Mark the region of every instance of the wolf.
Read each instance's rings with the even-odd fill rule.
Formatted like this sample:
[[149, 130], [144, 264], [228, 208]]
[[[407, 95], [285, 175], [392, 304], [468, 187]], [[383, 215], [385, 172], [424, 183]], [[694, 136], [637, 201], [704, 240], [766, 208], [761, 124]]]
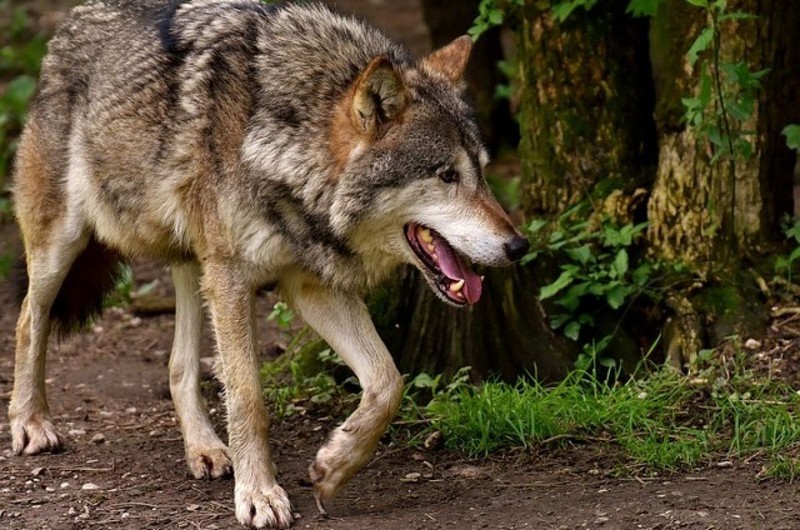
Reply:
[[[488, 158], [466, 98], [462, 79], [472, 44], [466, 35], [418, 60], [374, 27], [316, 4], [268, 6], [256, 0], [99, 0], [74, 8], [49, 44], [39, 84], [19, 146], [14, 179], [15, 211], [23, 237], [28, 281], [16, 330], [15, 380], [9, 408], [14, 453], [28, 455], [61, 449], [62, 439], [52, 423], [45, 394], [45, 359], [49, 334], [72, 331], [98, 311], [104, 294], [113, 286], [120, 262], [142, 256], [170, 264], [176, 292], [176, 325], [169, 367], [170, 389], [181, 428], [189, 470], [195, 478], [215, 478], [234, 473], [235, 516], [242, 525], [286, 529], [294, 517], [285, 491], [277, 484], [268, 446], [268, 417], [259, 384], [253, 301], [258, 288], [273, 283], [296, 311], [351, 366], [363, 389], [358, 407], [318, 451], [309, 471], [320, 511], [369, 458], [401, 402], [403, 381], [372, 323], [361, 296], [402, 264], [413, 264], [444, 303], [462, 307], [479, 301], [483, 285], [471, 265], [506, 266], [525, 254], [529, 246], [492, 195], [482, 175]], [[197, 378], [205, 307], [213, 325], [228, 418], [228, 445], [217, 436], [205, 411]]]

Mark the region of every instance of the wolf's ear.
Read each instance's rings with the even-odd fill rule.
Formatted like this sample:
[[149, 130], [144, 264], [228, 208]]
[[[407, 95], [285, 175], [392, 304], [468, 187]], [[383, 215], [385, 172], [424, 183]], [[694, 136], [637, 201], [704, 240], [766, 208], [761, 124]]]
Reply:
[[356, 127], [363, 133], [370, 136], [380, 136], [386, 126], [400, 117], [407, 106], [408, 98], [408, 91], [399, 73], [386, 56], [378, 56], [371, 61], [354, 84], [355, 89], [353, 94], [351, 115]]
[[422, 60], [421, 64], [423, 68], [429, 71], [443, 76], [452, 82], [459, 82], [462, 78], [466, 69], [473, 45], [472, 37], [465, 35], [456, 39], [449, 44], [431, 53]]

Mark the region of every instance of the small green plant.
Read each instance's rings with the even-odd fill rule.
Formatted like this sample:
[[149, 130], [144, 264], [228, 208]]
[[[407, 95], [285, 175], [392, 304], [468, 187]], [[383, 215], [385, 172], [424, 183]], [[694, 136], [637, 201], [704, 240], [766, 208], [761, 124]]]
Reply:
[[135, 281], [133, 271], [129, 265], [125, 264], [120, 266], [120, 273], [114, 288], [106, 297], [104, 301], [104, 307], [127, 307], [130, 303], [134, 289]]
[[[598, 0], [564, 0], [553, 5], [552, 10], [553, 17], [560, 22], [563, 22], [569, 18], [576, 9], [582, 8], [588, 11], [592, 9], [598, 2]], [[626, 11], [634, 17], [653, 16], [656, 14], [659, 5], [663, 0], [630, 0]]]
[[304, 354], [318, 349], [322, 341], [309, 341], [303, 346], [298, 346], [297, 355], [288, 352], [279, 360], [263, 363], [261, 370], [261, 378], [265, 396], [277, 417], [282, 418], [305, 412], [311, 406], [328, 405], [333, 409], [351, 406], [358, 396], [346, 390], [344, 385], [358, 383], [353, 376], [340, 385], [331, 373], [331, 369], [342, 365], [342, 361], [328, 348], [324, 348], [315, 355], [315, 363], [304, 359]]
[[289, 306], [284, 302], [280, 301], [275, 303], [272, 310], [266, 319], [274, 321], [279, 328], [284, 331], [289, 331], [295, 318], [295, 314]]
[[656, 265], [644, 259], [633, 259], [634, 248], [646, 228], [646, 223], [619, 226], [611, 219], [605, 218], [598, 224], [588, 219], [588, 204], [581, 203], [561, 215], [552, 225], [542, 220], [535, 220], [527, 225], [526, 230], [533, 242], [531, 252], [523, 258], [522, 262], [527, 263], [545, 253], [561, 264], [559, 276], [551, 283], [541, 288], [540, 300], [552, 299], [558, 311], [549, 317], [552, 329], [562, 329], [565, 335], [574, 341], [580, 338], [582, 328], [594, 328], [596, 312], [607, 309], [618, 310], [635, 297], [644, 294], [657, 299], [657, 293], [652, 286], [653, 274]]
[[524, 7], [524, 0], [480, 0], [478, 15], [468, 33], [475, 41], [485, 32], [493, 28], [503, 24], [507, 17], [510, 9]]
[[800, 256], [800, 218], [795, 218], [792, 220], [784, 219], [783, 227], [784, 233], [787, 239], [794, 247], [788, 255], [780, 256], [776, 259], [775, 266], [775, 270], [776, 274], [783, 274], [790, 283], [792, 280], [794, 263]]
[[[729, 22], [757, 18], [753, 15], [740, 11], [728, 12], [727, 0], [685, 0], [690, 4], [699, 7], [706, 12], [709, 23], [697, 36], [687, 53], [690, 66], [694, 67], [701, 60], [699, 86], [696, 95], [682, 99], [685, 110], [684, 121], [691, 126], [699, 140], [706, 143], [712, 155], [709, 164], [726, 168], [727, 173], [729, 198], [728, 205], [729, 211], [726, 236], [734, 247], [736, 243], [735, 233], [736, 185], [737, 163], [751, 158], [754, 151], [752, 139], [755, 134], [750, 123], [754, 114], [758, 93], [761, 88], [761, 81], [771, 69], [752, 70], [746, 62], [735, 62], [724, 60], [722, 56], [722, 25]], [[719, 220], [713, 220], [710, 229], [715, 231], [719, 224]]]
[[400, 414], [405, 419], [410, 421], [417, 418], [425, 416], [424, 410], [436, 400], [447, 400], [462, 389], [469, 387], [471, 366], [460, 368], [446, 383], [442, 374], [432, 377], [426, 373], [420, 373], [405, 384], [404, 391], [404, 396]]
[[782, 130], [782, 134], [786, 137], [787, 146], [791, 149], [795, 150], [800, 155], [800, 125], [796, 124], [789, 124]]

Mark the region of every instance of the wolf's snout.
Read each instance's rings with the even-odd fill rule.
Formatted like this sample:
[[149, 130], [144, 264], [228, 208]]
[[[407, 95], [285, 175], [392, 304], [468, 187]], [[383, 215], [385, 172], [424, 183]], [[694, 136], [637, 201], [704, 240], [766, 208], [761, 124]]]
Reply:
[[502, 245], [509, 260], [513, 261], [517, 261], [523, 257], [528, 251], [530, 247], [529, 241], [525, 238], [518, 235], [515, 235], [511, 240]]

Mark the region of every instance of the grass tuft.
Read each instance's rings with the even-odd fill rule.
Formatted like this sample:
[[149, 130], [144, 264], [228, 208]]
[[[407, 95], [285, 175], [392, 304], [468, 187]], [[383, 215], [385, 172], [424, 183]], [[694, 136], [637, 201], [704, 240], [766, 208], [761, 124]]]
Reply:
[[623, 384], [600, 381], [586, 372], [574, 372], [558, 385], [549, 387], [530, 380], [522, 380], [514, 385], [492, 382], [476, 387], [464, 387], [444, 398], [436, 396], [424, 410], [434, 429], [441, 430], [448, 449], [462, 451], [472, 456], [484, 456], [501, 448], [520, 447], [526, 448], [562, 439], [583, 442], [600, 442], [616, 444], [633, 461], [648, 468], [673, 470], [707, 464], [719, 458], [743, 457], [758, 453], [767, 456], [767, 474], [792, 478], [800, 466], [783, 454], [800, 443], [800, 398], [792, 389], [776, 384], [753, 388], [746, 398], [735, 392], [729, 394], [712, 389], [710, 385], [688, 380], [667, 369], [643, 379], [632, 379]]

